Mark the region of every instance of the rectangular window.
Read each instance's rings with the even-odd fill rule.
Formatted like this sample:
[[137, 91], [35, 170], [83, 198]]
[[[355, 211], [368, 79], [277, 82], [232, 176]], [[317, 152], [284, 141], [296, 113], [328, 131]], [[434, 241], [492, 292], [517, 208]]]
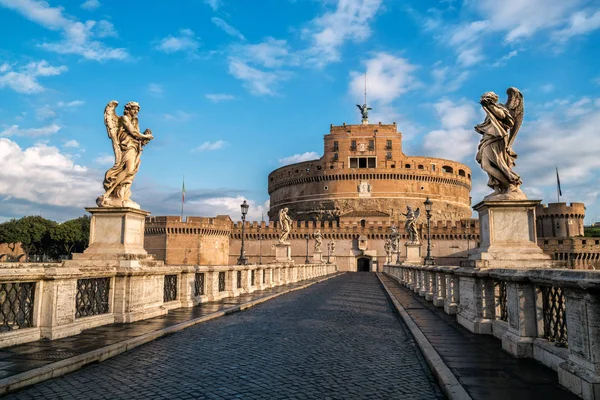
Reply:
[[436, 166], [437, 165], [433, 164], [431, 166], [431, 171], [436, 171]]
[[369, 144], [368, 149], [369, 151], [373, 151], [375, 146], [374, 145], [374, 140], [369, 140]]
[[356, 140], [352, 140], [351, 143], [351, 150], [354, 151], [355, 151], [357, 147], [356, 142]]
[[367, 159], [365, 158], [359, 158], [359, 168], [366, 168], [367, 166]]
[[[334, 161], [338, 161], [338, 153], [334, 153], [333, 159]], [[332, 167], [333, 169], [333, 166]]]
[[368, 158], [368, 168], [376, 168], [376, 159], [375, 157], [372, 157]]
[[338, 141], [334, 141], [333, 144], [333, 151], [337, 151], [339, 150], [339, 146]]
[[392, 148], [392, 140], [387, 140], [386, 143], [386, 148], [387, 150], [391, 150]]
[[354, 157], [350, 158], [350, 168], [358, 168], [358, 158]]
[[391, 152], [387, 152], [386, 156], [386, 160], [387, 159], [391, 160], [392, 158], [392, 154]]

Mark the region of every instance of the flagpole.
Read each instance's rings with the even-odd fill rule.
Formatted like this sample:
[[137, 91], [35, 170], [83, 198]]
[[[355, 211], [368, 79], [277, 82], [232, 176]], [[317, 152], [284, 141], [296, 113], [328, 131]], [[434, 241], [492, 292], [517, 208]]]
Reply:
[[182, 184], [182, 193], [181, 212], [181, 222], [183, 222], [184, 205], [185, 195], [185, 178], [183, 175]]

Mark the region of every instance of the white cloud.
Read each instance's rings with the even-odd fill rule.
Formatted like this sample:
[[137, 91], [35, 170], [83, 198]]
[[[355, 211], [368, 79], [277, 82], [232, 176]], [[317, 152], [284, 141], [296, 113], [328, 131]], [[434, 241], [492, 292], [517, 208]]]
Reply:
[[183, 52], [194, 53], [200, 46], [200, 42], [191, 29], [181, 29], [177, 35], [169, 35], [159, 41], [155, 48], [160, 51], [167, 53]]
[[156, 95], [164, 94], [163, 93], [164, 91], [162, 86], [158, 84], [154, 83], [150, 83], [148, 86], [148, 91]]
[[222, 4], [222, 0], [204, 0], [204, 3], [210, 6], [213, 10], [213, 11], [217, 11], [221, 6]]
[[63, 146], [65, 147], [72, 148], [77, 148], [81, 145], [75, 140], [67, 140], [69, 141], [65, 142]]
[[228, 143], [222, 140], [220, 140], [213, 142], [207, 141], [203, 143], [203, 144], [192, 150], [193, 151], [211, 151], [220, 149], [224, 147], [224, 146]]
[[112, 59], [126, 59], [130, 56], [125, 48], [111, 48], [94, 38], [99, 38], [116, 35], [114, 28], [110, 22], [103, 20], [99, 21], [89, 20], [83, 23], [64, 15], [62, 7], [52, 7], [44, 0], [0, 0], [0, 5], [17, 12], [29, 20], [51, 30], [61, 32], [64, 40], [54, 43], [42, 43], [39, 47], [61, 54], [75, 54], [91, 60], [102, 61]]
[[289, 78], [289, 73], [282, 71], [264, 71], [250, 66], [246, 63], [236, 58], [229, 58], [229, 73], [236, 78], [244, 82], [244, 86], [249, 90], [251, 94], [258, 96], [268, 95], [273, 96], [277, 95], [277, 87], [280, 82]]
[[[373, 57], [365, 61], [367, 80], [367, 90], [369, 103], [374, 102], [378, 102], [382, 104], [388, 104], [400, 96], [417, 87], [418, 83], [413, 74], [416, 70], [417, 66], [410, 64], [408, 60], [386, 53], [381, 52], [373, 54]], [[350, 91], [353, 96], [362, 100], [364, 95], [364, 73], [353, 70], [350, 74], [351, 79], [350, 84]]]
[[503, 66], [512, 58], [518, 55], [518, 51], [516, 50], [512, 50], [514, 51], [511, 51], [507, 54], [499, 59], [490, 66], [494, 67], [499, 67]]
[[381, 6], [382, 0], [337, 0], [335, 10], [327, 12], [311, 21], [308, 27], [303, 30], [303, 36], [308, 38], [311, 43], [306, 52], [308, 63], [318, 66], [323, 66], [331, 62], [340, 61], [340, 47], [347, 41], [358, 43], [367, 40], [371, 34], [370, 24]]
[[228, 94], [218, 93], [214, 93], [216, 94], [206, 94], [205, 97], [211, 101], [216, 103], [217, 102], [233, 100], [235, 99], [235, 96]]
[[60, 108], [71, 108], [78, 107], [84, 104], [85, 104], [85, 102], [81, 100], [73, 100], [75, 101], [65, 102], [59, 101], [56, 105]]
[[38, 82], [38, 77], [57, 76], [68, 69], [65, 65], [56, 67], [51, 66], [47, 61], [43, 60], [38, 62], [31, 62], [15, 71], [7, 64], [3, 64], [0, 70], [0, 87], [8, 87], [20, 93], [24, 93], [28, 94], [40, 92], [44, 90], [43, 86]]
[[73, 206], [82, 207], [92, 202], [96, 193], [100, 193], [102, 188], [97, 177], [90, 173], [86, 167], [76, 164], [67, 156], [63, 154], [55, 147], [39, 144], [23, 149], [16, 143], [6, 138], [0, 138], [0, 165], [10, 165], [12, 168], [0, 168], [0, 196], [9, 196], [34, 203], [58, 206]]
[[553, 91], [554, 89], [554, 85], [550, 83], [540, 86], [542, 87], [540, 88], [543, 93], [549, 93]]
[[468, 78], [470, 74], [468, 71], [461, 70], [457, 70], [448, 66], [444, 66], [437, 62], [431, 72], [433, 79], [433, 84], [430, 88], [430, 92], [436, 94], [447, 92], [453, 92], [459, 89]]
[[185, 122], [190, 120], [196, 116], [194, 113], [188, 113], [181, 110], [177, 110], [174, 114], [164, 114], [163, 116], [165, 120], [170, 121]]
[[94, 163], [104, 166], [108, 166], [113, 165], [115, 161], [115, 157], [114, 155], [106, 154], [101, 154], [94, 159]]
[[48, 105], [43, 106], [36, 109], [36, 118], [41, 121], [46, 120], [52, 118], [56, 116], [56, 112]]
[[245, 38], [241, 33], [241, 32], [232, 26], [222, 19], [220, 18], [215, 17], [211, 18], [211, 20], [216, 26], [222, 30], [227, 34], [230, 36], [237, 38], [241, 40], [245, 40]]
[[565, 42], [574, 36], [587, 34], [595, 30], [600, 28], [600, 10], [593, 13], [590, 11], [579, 11], [572, 14], [566, 27], [555, 33], [555, 37], [562, 42]]
[[285, 157], [278, 160], [280, 164], [285, 165], [312, 160], [316, 160], [320, 158], [320, 156], [315, 152], [307, 152], [299, 154], [295, 154], [291, 156]]
[[468, 155], [474, 155], [477, 147], [477, 138], [472, 128], [475, 124], [477, 113], [472, 103], [462, 102], [456, 103], [449, 100], [442, 100], [434, 105], [435, 110], [440, 120], [441, 128], [430, 132], [426, 134], [423, 140], [423, 148], [425, 153], [432, 156], [437, 157], [460, 161], [464, 160]]
[[186, 214], [191, 215], [203, 215], [208, 216], [225, 215], [229, 215], [232, 220], [236, 221], [240, 220], [240, 206], [244, 200], [248, 202], [249, 208], [246, 218], [250, 221], [260, 221], [262, 216], [266, 216], [269, 209], [269, 200], [262, 204], [258, 204], [254, 201], [243, 196], [229, 196], [227, 197], [214, 197], [186, 202]]
[[38, 128], [32, 128], [22, 129], [17, 125], [13, 125], [7, 128], [0, 132], [0, 137], [23, 136], [32, 137], [36, 137], [49, 136], [58, 132], [62, 128], [58, 125], [53, 123], [49, 125]]
[[87, 10], [91, 10], [90, 11], [98, 8], [102, 4], [97, 0], [86, 0], [80, 7]]

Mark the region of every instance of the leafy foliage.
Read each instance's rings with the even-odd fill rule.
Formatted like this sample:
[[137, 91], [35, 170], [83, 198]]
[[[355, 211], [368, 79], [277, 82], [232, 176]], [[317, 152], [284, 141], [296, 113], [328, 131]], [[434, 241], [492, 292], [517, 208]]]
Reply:
[[60, 256], [69, 255], [73, 252], [82, 252], [87, 247], [89, 236], [90, 217], [84, 216], [59, 224], [55, 222], [44, 218], [40, 216], [28, 216], [17, 220], [13, 219], [4, 223], [0, 224], [0, 243], [7, 243], [12, 251], [19, 242], [28, 258], [31, 254], [44, 255], [57, 260]]
[[584, 230], [584, 236], [589, 237], [600, 237], [600, 227], [585, 227]]

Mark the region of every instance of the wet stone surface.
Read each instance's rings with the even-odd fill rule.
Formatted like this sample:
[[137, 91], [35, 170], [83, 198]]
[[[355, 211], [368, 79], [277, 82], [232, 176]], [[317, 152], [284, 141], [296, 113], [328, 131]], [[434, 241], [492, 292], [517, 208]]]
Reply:
[[143, 346], [99, 364], [92, 365], [64, 377], [44, 382], [7, 397], [13, 399], [51, 398], [124, 399], [166, 398], [251, 399], [438, 399], [444, 398], [410, 334], [392, 309], [375, 275], [371, 273], [354, 273], [344, 275], [280, 297], [245, 311], [200, 324]]

